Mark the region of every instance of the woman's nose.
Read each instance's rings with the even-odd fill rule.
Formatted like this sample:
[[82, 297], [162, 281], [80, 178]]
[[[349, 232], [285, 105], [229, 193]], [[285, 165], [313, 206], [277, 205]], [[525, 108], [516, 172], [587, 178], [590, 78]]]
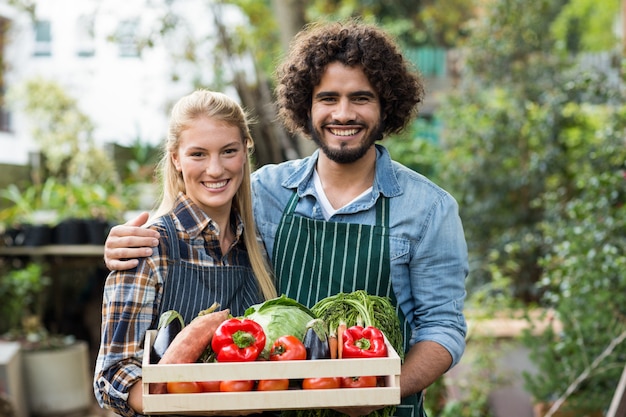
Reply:
[[206, 167], [206, 173], [211, 176], [213, 177], [217, 177], [221, 176], [224, 171], [224, 167], [220, 159], [218, 158], [210, 158]]

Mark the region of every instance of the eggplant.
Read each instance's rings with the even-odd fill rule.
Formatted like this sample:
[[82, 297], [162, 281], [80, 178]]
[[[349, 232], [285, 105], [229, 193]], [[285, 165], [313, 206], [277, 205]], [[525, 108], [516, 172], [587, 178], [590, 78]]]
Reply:
[[324, 359], [330, 359], [330, 350], [328, 340], [328, 334], [326, 328], [326, 324], [323, 320], [318, 318], [310, 321], [307, 325], [303, 339], [303, 343], [305, 346], [307, 354], [307, 359], [311, 360]]
[[161, 314], [157, 329], [157, 334], [151, 350], [150, 359], [150, 363], [154, 364], [158, 363], [169, 346], [176, 336], [184, 327], [184, 320], [178, 312], [174, 310], [168, 310]]

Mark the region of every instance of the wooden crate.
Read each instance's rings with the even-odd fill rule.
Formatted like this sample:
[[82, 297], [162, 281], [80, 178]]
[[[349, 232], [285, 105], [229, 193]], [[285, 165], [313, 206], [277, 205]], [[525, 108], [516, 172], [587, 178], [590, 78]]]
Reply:
[[[285, 410], [358, 406], [372, 406], [395, 405], [400, 404], [400, 388], [399, 384], [401, 361], [393, 347], [387, 343], [389, 354], [386, 358], [280, 361], [262, 361], [238, 363], [183, 364], [167, 364], [155, 365], [149, 363], [149, 353], [157, 331], [152, 330], [147, 333], [145, 344], [145, 353], [143, 361], [143, 400], [144, 414], [222, 415], [265, 410]], [[372, 388], [354, 388], [315, 390], [292, 389], [284, 391], [265, 391], [176, 394], [150, 394], [148, 388], [150, 383], [173, 381], [257, 380], [264, 379], [301, 379], [306, 377], [361, 376], [366, 375], [384, 376], [385, 386]]]

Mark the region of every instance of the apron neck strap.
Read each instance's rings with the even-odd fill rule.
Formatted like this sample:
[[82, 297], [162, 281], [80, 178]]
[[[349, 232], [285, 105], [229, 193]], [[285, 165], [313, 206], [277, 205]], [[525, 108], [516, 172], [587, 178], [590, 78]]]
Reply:
[[[376, 225], [379, 226], [389, 227], [389, 199], [382, 195], [377, 199], [376, 206]], [[288, 215], [294, 214], [299, 198], [297, 192], [298, 191], [294, 191], [285, 209], [284, 213]]]

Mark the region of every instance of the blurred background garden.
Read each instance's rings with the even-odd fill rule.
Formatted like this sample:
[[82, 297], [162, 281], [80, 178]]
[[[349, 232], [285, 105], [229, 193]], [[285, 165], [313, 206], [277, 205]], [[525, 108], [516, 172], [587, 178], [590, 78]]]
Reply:
[[[139, 210], [151, 210], [156, 200], [154, 170], [172, 102], [198, 86], [232, 94], [255, 115], [256, 166], [306, 156], [313, 151], [312, 144], [288, 133], [277, 122], [272, 100], [273, 70], [294, 34], [308, 22], [355, 17], [379, 24], [395, 36], [426, 81], [427, 97], [414, 124], [402, 135], [383, 140], [395, 159], [432, 179], [458, 199], [470, 253], [471, 270], [467, 281], [468, 351], [460, 366], [427, 390], [428, 416], [532, 416], [532, 408], [543, 416], [550, 406], [574, 409], [572, 416], [607, 415], [626, 364], [626, 78], [626, 0], [396, 0], [382, 1], [289, 0], [0, 0], [0, 314], [0, 333], [24, 332], [24, 315], [39, 317], [39, 329], [85, 340], [93, 354], [100, 325], [84, 318], [99, 314], [100, 293], [107, 272], [102, 263], [102, 244], [109, 227], [133, 216]], [[497, 392], [515, 401], [529, 404], [521, 413], [498, 411]], [[526, 363], [521, 371], [502, 365], [512, 357]]]

